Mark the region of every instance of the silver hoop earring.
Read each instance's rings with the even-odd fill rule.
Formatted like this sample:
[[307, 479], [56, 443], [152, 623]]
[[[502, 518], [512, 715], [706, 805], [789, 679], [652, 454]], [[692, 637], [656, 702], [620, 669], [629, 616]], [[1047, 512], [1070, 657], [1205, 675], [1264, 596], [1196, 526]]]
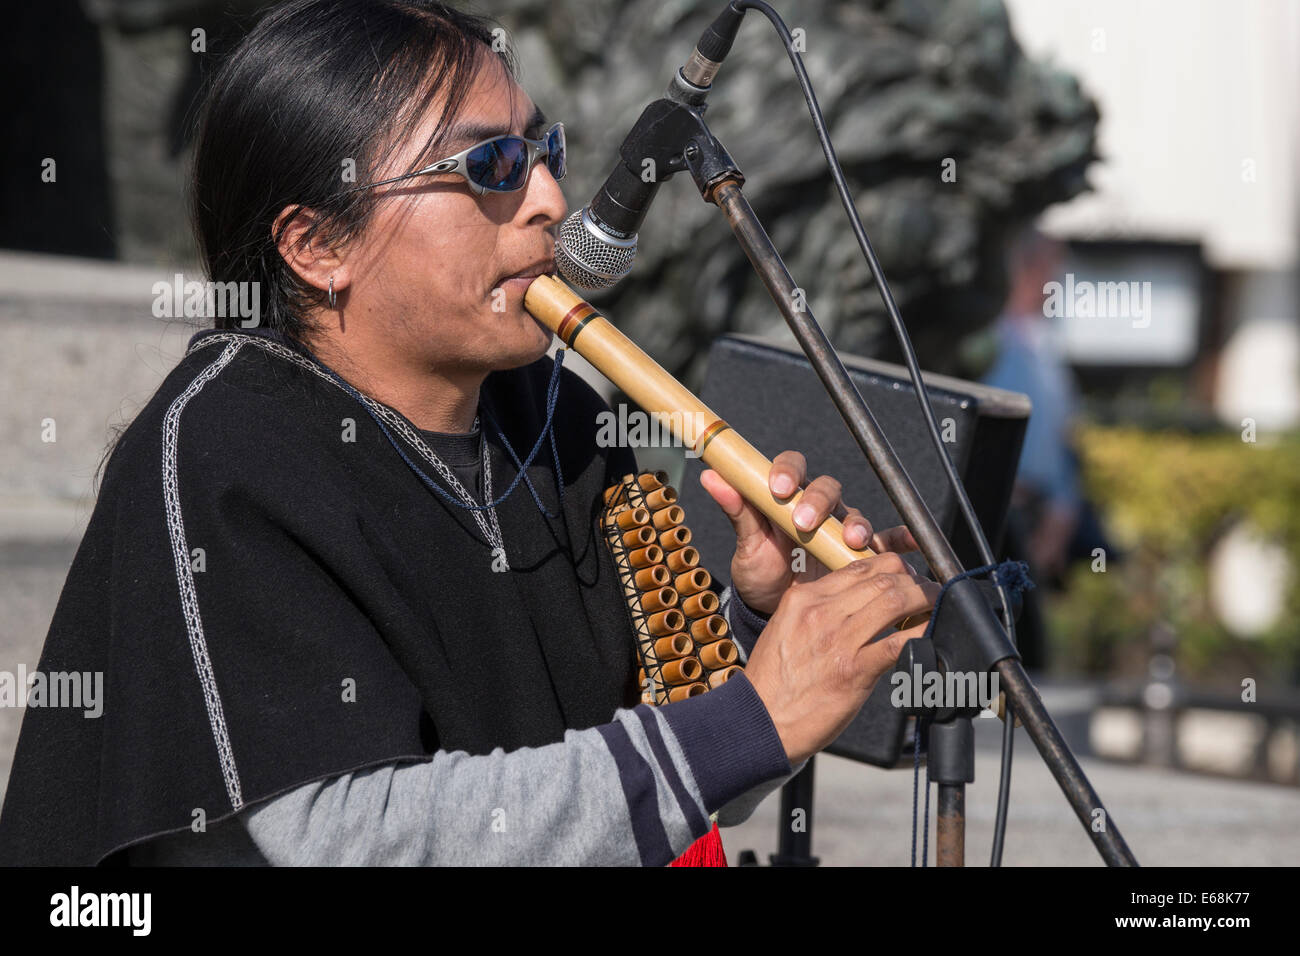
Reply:
[[334, 278], [332, 274], [329, 280], [328, 295], [328, 301], [331, 309], [335, 308], [336, 304], [336, 296], [333, 285], [334, 283]]

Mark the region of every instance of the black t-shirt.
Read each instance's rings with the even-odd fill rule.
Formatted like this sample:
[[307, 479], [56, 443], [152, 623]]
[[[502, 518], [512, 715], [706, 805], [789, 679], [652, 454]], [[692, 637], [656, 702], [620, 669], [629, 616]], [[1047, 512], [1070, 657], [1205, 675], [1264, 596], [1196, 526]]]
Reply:
[[[482, 423], [467, 433], [444, 433], [420, 429], [420, 434], [437, 457], [447, 464], [478, 503], [483, 504], [482, 471]], [[499, 489], [494, 489], [494, 494], [500, 495]]]

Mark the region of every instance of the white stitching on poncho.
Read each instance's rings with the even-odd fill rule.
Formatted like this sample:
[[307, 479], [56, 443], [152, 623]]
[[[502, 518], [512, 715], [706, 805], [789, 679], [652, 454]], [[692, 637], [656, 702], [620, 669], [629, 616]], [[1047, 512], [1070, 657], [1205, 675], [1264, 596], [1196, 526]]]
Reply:
[[180, 416], [188, 402], [233, 359], [244, 342], [230, 343], [216, 360], [202, 371], [172, 403], [165, 416], [163, 446], [163, 489], [168, 527], [177, 574], [181, 602], [191, 648], [218, 754], [227, 792], [234, 810], [239, 811], [244, 806], [240, 781], [202, 625], [180, 502], [177, 458]]

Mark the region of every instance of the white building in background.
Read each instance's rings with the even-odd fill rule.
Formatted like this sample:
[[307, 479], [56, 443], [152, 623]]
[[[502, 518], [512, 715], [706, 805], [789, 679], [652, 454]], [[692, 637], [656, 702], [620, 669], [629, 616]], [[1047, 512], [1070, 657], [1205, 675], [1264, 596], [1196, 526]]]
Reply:
[[[1099, 161], [1089, 175], [1096, 191], [1049, 210], [1042, 220], [1045, 230], [1062, 238], [1199, 242], [1207, 265], [1224, 279], [1230, 335], [1219, 360], [1214, 397], [1216, 412], [1229, 426], [1251, 417], [1262, 431], [1300, 426], [1300, 69], [1300, 0], [1181, 0], [1149, 4], [1129, 0], [1006, 0], [1014, 31], [1029, 56], [1051, 60], [1076, 74], [1100, 107]], [[1159, 342], [1184, 342], [1194, 311], [1185, 308], [1189, 280], [1165, 275], [1164, 308], [1157, 307], [1154, 329], [1121, 323], [1101, 336], [1095, 321], [1067, 322], [1063, 331], [1073, 361], [1111, 362], [1118, 350], [1142, 365]], [[1169, 263], [1143, 263], [1140, 252], [1124, 266], [1151, 280]]]

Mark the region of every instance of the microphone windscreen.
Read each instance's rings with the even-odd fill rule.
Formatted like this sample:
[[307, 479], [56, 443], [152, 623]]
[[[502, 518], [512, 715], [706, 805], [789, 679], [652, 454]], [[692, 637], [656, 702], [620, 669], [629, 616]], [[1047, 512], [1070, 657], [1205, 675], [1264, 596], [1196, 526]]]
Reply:
[[570, 214], [561, 225], [555, 248], [555, 260], [557, 271], [570, 284], [589, 291], [608, 289], [630, 273], [637, 249], [637, 239], [634, 234], [630, 240], [621, 240], [603, 233], [582, 208]]

